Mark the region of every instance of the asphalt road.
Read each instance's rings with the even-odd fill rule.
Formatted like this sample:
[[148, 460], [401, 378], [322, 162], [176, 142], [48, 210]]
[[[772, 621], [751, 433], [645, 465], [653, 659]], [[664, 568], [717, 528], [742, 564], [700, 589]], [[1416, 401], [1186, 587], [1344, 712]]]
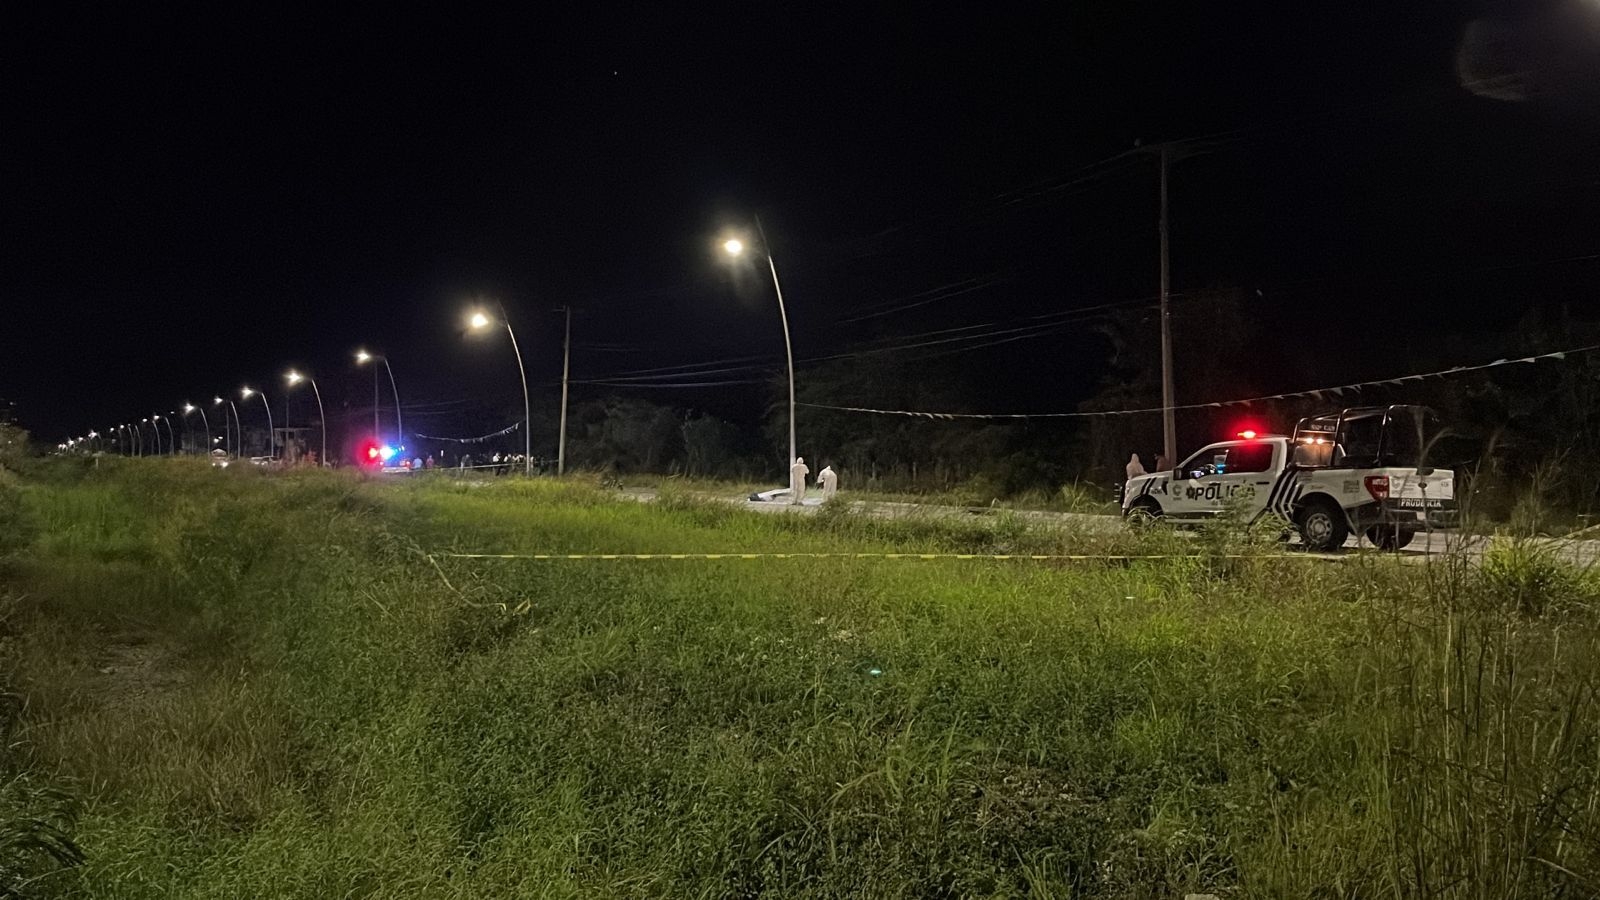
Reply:
[[[1479, 557], [1490, 542], [1490, 537], [1448, 531], [1418, 534], [1401, 555], [1419, 560], [1465, 550], [1471, 557]], [[991, 515], [1001, 510], [891, 501], [855, 501], [848, 501], [852, 507], [870, 515], [886, 518], [933, 516], [965, 517]], [[1026, 510], [1010, 510], [1014, 515], [1034, 521], [1068, 524], [1088, 530], [1118, 531], [1126, 527], [1119, 517], [1112, 515]], [[778, 515], [814, 515], [821, 505], [821, 497], [811, 497], [798, 506], [781, 501], [771, 502], [750, 501], [746, 498], [704, 494], [707, 498], [723, 500], [758, 513]], [[1600, 565], [1600, 540], [1549, 539], [1540, 539], [1569, 561], [1582, 566]], [[643, 502], [653, 501], [657, 495], [653, 489], [625, 489], [620, 496]], [[1344, 551], [1373, 548], [1353, 536], [1346, 543]]]

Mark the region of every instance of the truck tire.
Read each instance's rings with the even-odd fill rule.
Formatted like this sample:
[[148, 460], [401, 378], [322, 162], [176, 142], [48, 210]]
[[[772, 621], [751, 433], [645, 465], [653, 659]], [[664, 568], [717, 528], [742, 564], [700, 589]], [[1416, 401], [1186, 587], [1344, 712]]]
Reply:
[[1158, 502], [1143, 498], [1134, 502], [1128, 510], [1125, 519], [1130, 528], [1136, 531], [1146, 530], [1157, 524], [1161, 523], [1164, 514]]
[[1402, 549], [1411, 543], [1417, 531], [1411, 529], [1400, 529], [1379, 525], [1371, 526], [1364, 535], [1372, 544], [1380, 549], [1393, 552]]
[[1349, 528], [1344, 511], [1331, 501], [1323, 499], [1314, 499], [1307, 502], [1297, 510], [1294, 522], [1304, 547], [1312, 552], [1330, 552], [1342, 547], [1349, 535]]

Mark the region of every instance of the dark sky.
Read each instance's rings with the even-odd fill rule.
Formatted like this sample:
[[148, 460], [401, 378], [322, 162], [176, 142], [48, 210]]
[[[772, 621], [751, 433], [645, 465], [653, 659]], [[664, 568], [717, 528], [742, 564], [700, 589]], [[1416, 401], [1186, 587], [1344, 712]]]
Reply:
[[[37, 3], [8, 23], [3, 40], [5, 197], [0, 276], [0, 397], [17, 402], [23, 423], [52, 441], [250, 383], [280, 390], [287, 365], [310, 368], [335, 406], [363, 403], [371, 384], [348, 360], [358, 344], [387, 350], [425, 428], [468, 428], [427, 403], [519, 400], [508, 345], [461, 335], [462, 313], [474, 296], [503, 301], [520, 336], [541, 403], [559, 374], [560, 304], [576, 305], [574, 378], [741, 357], [781, 364], [782, 341], [767, 284], [717, 261], [714, 239], [760, 213], [781, 271], [801, 359], [973, 324], [1019, 327], [1037, 316], [1114, 302], [1136, 305], [1156, 291], [1156, 163], [1147, 153], [1092, 165], [1143, 143], [1202, 136], [1172, 168], [1173, 282], [1180, 295], [1217, 287], [1242, 290], [1275, 341], [1240, 382], [1289, 389], [1347, 370], [1401, 375], [1448, 334], [1501, 332], [1536, 305], [1593, 311], [1600, 235], [1600, 5], [1588, 0], [1514, 3], [1138, 4], [1118, 2], [920, 5], [804, 4], [526, 4], [494, 16], [446, 5], [317, 12], [222, 4], [180, 11]], [[1035, 338], [928, 363], [981, 375], [992, 410], [1063, 408], [1093, 390], [1105, 353], [1085, 318]], [[737, 414], [762, 402], [759, 388], [650, 389], [585, 386]], [[852, 314], [922, 304], [853, 324]]]

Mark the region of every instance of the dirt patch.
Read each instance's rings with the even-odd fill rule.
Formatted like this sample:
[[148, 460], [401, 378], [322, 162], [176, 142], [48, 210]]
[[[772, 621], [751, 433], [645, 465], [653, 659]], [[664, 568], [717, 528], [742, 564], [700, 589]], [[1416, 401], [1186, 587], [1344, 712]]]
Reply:
[[96, 693], [107, 704], [148, 707], [167, 703], [173, 694], [189, 682], [190, 676], [179, 664], [171, 649], [159, 643], [138, 637], [125, 635], [114, 639], [104, 647], [95, 663], [96, 674], [95, 683]]

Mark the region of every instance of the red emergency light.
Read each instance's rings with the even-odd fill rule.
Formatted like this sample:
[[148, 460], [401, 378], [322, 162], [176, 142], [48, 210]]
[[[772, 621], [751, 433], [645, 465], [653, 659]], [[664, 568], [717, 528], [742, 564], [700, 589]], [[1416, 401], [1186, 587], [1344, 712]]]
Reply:
[[1246, 429], [1238, 433], [1238, 437], [1245, 440], [1255, 440], [1258, 436], [1258, 432], [1252, 429]]

